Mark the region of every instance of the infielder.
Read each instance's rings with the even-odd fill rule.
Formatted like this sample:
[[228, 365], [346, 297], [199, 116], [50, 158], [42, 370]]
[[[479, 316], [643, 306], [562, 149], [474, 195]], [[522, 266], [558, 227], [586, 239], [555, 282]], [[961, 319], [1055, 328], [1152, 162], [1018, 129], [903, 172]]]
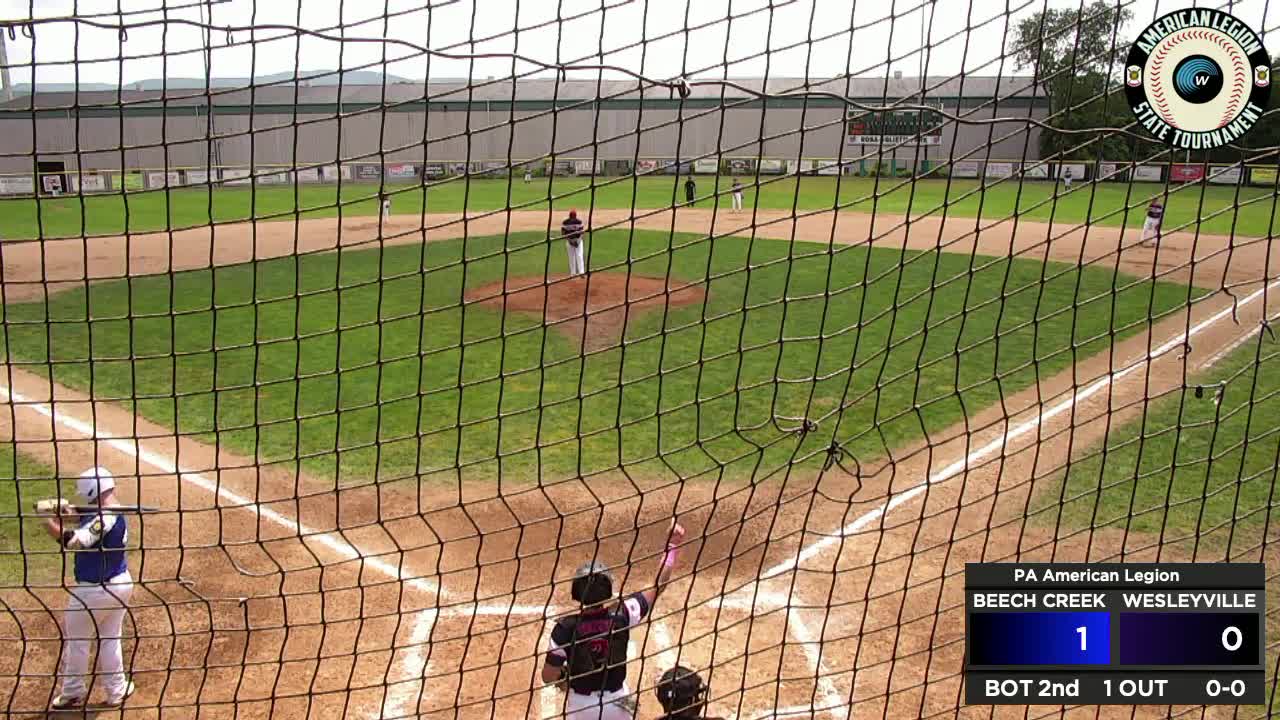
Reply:
[[389, 222], [391, 218], [391, 201], [390, 197], [386, 195], [382, 195], [381, 208], [381, 215], [383, 220]]
[[[126, 518], [109, 509], [117, 505], [114, 477], [105, 468], [96, 467], [82, 473], [77, 481], [77, 493], [99, 510], [76, 517], [68, 503], [60, 500], [57, 517], [44, 519], [47, 533], [66, 550], [74, 553], [74, 581], [64, 618], [64, 644], [60, 673], [62, 677], [61, 692], [53, 699], [52, 708], [60, 711], [84, 706], [91, 689], [86, 683], [91, 645], [97, 643], [97, 674], [106, 692], [106, 705], [119, 707], [134, 691], [134, 684], [123, 671], [121, 643], [123, 619], [134, 586], [127, 562], [128, 528]], [[76, 518], [76, 529], [63, 527], [70, 518]]]
[[629, 720], [635, 715], [626, 681], [628, 654], [629, 629], [643, 621], [670, 580], [685, 532], [678, 523], [673, 522], [655, 587], [628, 595], [617, 605], [609, 606], [614, 594], [614, 580], [608, 570], [597, 561], [583, 565], [575, 573], [571, 587], [571, 597], [583, 607], [580, 612], [557, 621], [550, 634], [549, 647], [541, 673], [542, 680], [567, 689], [566, 704], [566, 720]]
[[524, 172], [524, 183], [529, 184], [532, 180], [532, 174], [530, 169], [526, 168]]
[[686, 202], [691, 205], [695, 204], [696, 200], [696, 184], [694, 179], [690, 175], [687, 179], [684, 185], [686, 198]]
[[1157, 199], [1152, 201], [1147, 210], [1142, 233], [1142, 247], [1155, 247], [1158, 243], [1160, 235], [1164, 209], [1161, 200]]
[[658, 720], [724, 720], [721, 718], [707, 718], [703, 716], [706, 711], [705, 702], [708, 687], [701, 677], [691, 669], [678, 665], [663, 673], [654, 689], [664, 714]]
[[563, 221], [561, 231], [565, 240], [569, 263], [569, 276], [577, 276], [585, 273], [584, 249], [583, 244], [584, 224], [578, 217], [576, 210], [570, 210], [568, 217]]
[[741, 211], [743, 208], [743, 201], [742, 186], [738, 179], [734, 177], [732, 185], [732, 209], [735, 211]]
[[1071, 168], [1066, 168], [1063, 175], [1064, 185], [1064, 191], [1069, 192], [1071, 188], [1073, 180], [1073, 174]]

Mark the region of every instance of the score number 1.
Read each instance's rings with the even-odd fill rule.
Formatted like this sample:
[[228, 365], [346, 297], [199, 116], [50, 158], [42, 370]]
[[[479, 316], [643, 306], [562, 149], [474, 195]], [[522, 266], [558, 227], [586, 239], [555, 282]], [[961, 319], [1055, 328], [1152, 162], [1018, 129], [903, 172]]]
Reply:
[[[1080, 635], [1080, 651], [1087, 651], [1087, 626], [1081, 626], [1076, 628], [1076, 632]], [[1225, 633], [1224, 635], [1224, 642], [1225, 640]]]

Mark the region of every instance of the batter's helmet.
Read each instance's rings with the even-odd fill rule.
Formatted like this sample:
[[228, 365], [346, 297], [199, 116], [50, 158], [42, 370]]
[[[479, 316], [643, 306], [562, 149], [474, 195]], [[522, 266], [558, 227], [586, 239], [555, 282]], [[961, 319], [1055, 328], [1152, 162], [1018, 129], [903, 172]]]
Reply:
[[677, 665], [663, 673], [658, 682], [655, 690], [659, 701], [668, 716], [687, 718], [700, 718], [703, 711], [704, 698], [708, 688], [702, 678], [695, 672], [686, 667]]
[[613, 578], [607, 569], [601, 563], [593, 562], [580, 566], [575, 572], [571, 586], [571, 595], [573, 599], [586, 606], [599, 604], [607, 601], [613, 597]]

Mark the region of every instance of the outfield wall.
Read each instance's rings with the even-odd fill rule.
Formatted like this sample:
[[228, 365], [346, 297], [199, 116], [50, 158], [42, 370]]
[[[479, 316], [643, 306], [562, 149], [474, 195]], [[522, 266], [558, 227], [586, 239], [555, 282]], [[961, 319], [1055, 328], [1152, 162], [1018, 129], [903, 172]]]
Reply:
[[[646, 101], [625, 109], [579, 101], [575, 107], [552, 110], [498, 103], [433, 101], [426, 112], [377, 107], [339, 116], [315, 106], [268, 106], [248, 112], [243, 108], [218, 108], [211, 116], [207, 107], [172, 105], [161, 107], [69, 107], [64, 110], [0, 110], [0, 173], [30, 172], [35, 162], [59, 162], [69, 169], [93, 170], [215, 166], [316, 165], [339, 163], [422, 163], [553, 156], [620, 159], [705, 156], [820, 157], [878, 154], [890, 159], [932, 162], [976, 153], [984, 157], [1037, 157], [1041, 129], [1031, 121], [1045, 118], [1047, 105], [1006, 98], [997, 103], [968, 97], [936, 100], [946, 112], [963, 117], [965, 122], [945, 121], [932, 144], [854, 145], [846, 127], [847, 105], [827, 99], [792, 100], [782, 105], [683, 107], [677, 104]], [[995, 126], [984, 123], [999, 115], [1007, 120]]]
[[1103, 162], [1092, 163], [1003, 160], [964, 160], [945, 162], [870, 157], [850, 158], [713, 157], [678, 161], [673, 158], [628, 158], [594, 159], [587, 157], [506, 161], [354, 162], [303, 167], [264, 165], [251, 166], [141, 168], [124, 171], [109, 169], [36, 174], [28, 173], [0, 174], [0, 196], [16, 196], [55, 195], [153, 191], [168, 188], [208, 186], [231, 187], [352, 183], [391, 185], [434, 183], [466, 175], [483, 179], [522, 178], [527, 170], [531, 176], [709, 176], [716, 175], [768, 182], [770, 178], [790, 175], [874, 177], [983, 179], [988, 182], [1008, 181], [1057, 182], [1069, 173], [1074, 181], [1167, 183], [1174, 184], [1202, 182], [1224, 185], [1278, 186], [1276, 165]]

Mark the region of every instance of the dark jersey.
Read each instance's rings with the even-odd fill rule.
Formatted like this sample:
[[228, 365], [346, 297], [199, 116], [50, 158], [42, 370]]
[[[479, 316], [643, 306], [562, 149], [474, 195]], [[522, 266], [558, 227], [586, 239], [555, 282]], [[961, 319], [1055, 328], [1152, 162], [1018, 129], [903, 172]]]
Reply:
[[558, 620], [551, 631], [547, 663], [555, 667], [566, 667], [569, 689], [581, 694], [620, 690], [626, 682], [629, 629], [640, 622], [649, 612], [648, 604], [642, 594], [632, 594], [613, 609], [591, 614], [582, 613]]
[[1163, 212], [1163, 207], [1161, 206], [1152, 205], [1148, 207], [1146, 214], [1148, 218], [1154, 219], [1158, 221], [1162, 218]]
[[581, 220], [576, 218], [568, 218], [562, 224], [562, 234], [571, 245], [576, 246], [580, 243], [583, 230], [583, 224]]

